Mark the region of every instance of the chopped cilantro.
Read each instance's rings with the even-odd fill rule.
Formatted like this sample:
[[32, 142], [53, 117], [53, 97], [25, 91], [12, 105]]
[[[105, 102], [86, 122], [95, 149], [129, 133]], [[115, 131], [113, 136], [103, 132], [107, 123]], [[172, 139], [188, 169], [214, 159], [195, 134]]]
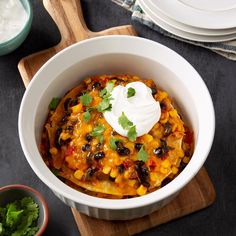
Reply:
[[93, 137], [97, 137], [99, 139], [100, 143], [102, 143], [104, 138], [103, 137], [103, 133], [105, 130], [105, 126], [103, 125], [99, 125], [97, 126], [93, 129], [93, 130], [91, 134]]
[[109, 143], [111, 148], [114, 150], [118, 149], [117, 148], [117, 144], [115, 143], [121, 140], [115, 138], [111, 138]]
[[83, 118], [85, 122], [88, 122], [90, 120], [91, 116], [90, 112], [94, 109], [92, 108], [87, 108], [83, 115]]
[[148, 153], [144, 150], [144, 146], [142, 146], [138, 153], [137, 158], [137, 160], [141, 161], [146, 162], [148, 158]]
[[103, 99], [102, 102], [100, 102], [97, 108], [98, 111], [101, 112], [110, 111], [112, 107], [112, 104], [109, 102], [113, 99], [111, 97], [107, 97]]
[[134, 96], [136, 92], [134, 88], [130, 87], [129, 86], [127, 94], [127, 98], [133, 97]]
[[101, 112], [110, 111], [112, 107], [112, 104], [110, 102], [113, 98], [111, 97], [111, 93], [114, 87], [114, 83], [113, 81], [109, 81], [106, 85], [106, 89], [105, 87], [100, 93], [100, 95], [103, 99], [99, 104], [97, 108], [98, 111]]
[[131, 127], [128, 131], [127, 135], [130, 141], [132, 141], [132, 142], [136, 140], [137, 136], [136, 127], [135, 125]]
[[80, 95], [80, 100], [84, 106], [88, 106], [92, 101], [92, 97], [87, 93], [83, 94], [81, 97]]
[[51, 110], [55, 110], [57, 107], [60, 101], [60, 98], [54, 97], [53, 97], [49, 105], [49, 109]]
[[23, 235], [28, 236], [32, 236], [36, 234], [38, 230], [38, 227], [36, 227], [38, 216], [39, 218], [39, 208], [37, 204], [35, 203], [31, 197], [25, 197], [20, 200], [15, 201], [10, 203], [5, 206], [7, 207], [0, 208], [0, 235], [5, 236], [9, 235], [16, 236], [21, 236]]
[[128, 119], [124, 113], [123, 111], [122, 114], [118, 119], [118, 123], [122, 126], [123, 129], [127, 130], [131, 127], [129, 126], [133, 126], [133, 122], [132, 122]]

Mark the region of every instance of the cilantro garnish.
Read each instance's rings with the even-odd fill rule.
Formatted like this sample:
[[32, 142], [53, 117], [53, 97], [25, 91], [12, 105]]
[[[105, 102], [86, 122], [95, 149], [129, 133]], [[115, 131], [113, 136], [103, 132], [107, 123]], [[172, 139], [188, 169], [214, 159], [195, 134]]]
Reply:
[[129, 86], [127, 94], [127, 98], [133, 97], [134, 96], [136, 92], [134, 88], [130, 87]]
[[117, 148], [117, 144], [115, 143], [121, 140], [115, 138], [111, 138], [109, 143], [111, 148], [114, 150], [118, 149]]
[[112, 97], [106, 97], [101, 101], [103, 102], [100, 102], [97, 108], [97, 109], [99, 112], [110, 111], [112, 107], [112, 104], [110, 102], [112, 99]]
[[123, 111], [122, 114], [118, 119], [118, 123], [122, 126], [123, 129], [128, 130], [128, 131], [127, 135], [130, 141], [135, 141], [137, 136], [136, 127], [126, 116]]
[[6, 207], [0, 208], [0, 235], [7, 236], [7, 235], [18, 236], [24, 235], [27, 236], [32, 236], [36, 234], [38, 230], [37, 224], [37, 220], [39, 216], [39, 208], [37, 204], [35, 203], [31, 197], [24, 197], [23, 199], [12, 202], [6, 205]]
[[92, 108], [87, 108], [83, 115], [83, 119], [86, 123], [87, 122], [90, 120], [91, 116], [90, 112], [94, 109]]
[[93, 129], [93, 130], [91, 134], [93, 137], [97, 137], [99, 139], [100, 143], [102, 143], [104, 138], [103, 137], [103, 133], [105, 130], [105, 126], [103, 125], [99, 125], [97, 126]]
[[137, 160], [141, 161], [146, 162], [148, 158], [148, 153], [144, 150], [144, 146], [142, 146], [137, 155]]
[[112, 107], [112, 104], [110, 102], [113, 98], [111, 97], [111, 93], [114, 87], [114, 83], [113, 81], [109, 81], [106, 85], [106, 86], [100, 93], [100, 95], [103, 99], [99, 104], [97, 108], [98, 111], [101, 112], [110, 111]]
[[60, 101], [60, 98], [54, 97], [53, 97], [49, 105], [49, 109], [51, 110], [55, 110], [57, 107]]
[[127, 135], [130, 141], [132, 141], [132, 142], [136, 140], [137, 137], [136, 126], [131, 126], [133, 127], [129, 128]]
[[81, 97], [80, 95], [80, 100], [84, 106], [88, 106], [92, 101], [92, 97], [87, 93], [83, 94]]
[[122, 112], [122, 115], [118, 118], [118, 122], [122, 127], [123, 129], [128, 130], [132, 125], [133, 127], [133, 122], [130, 121], [126, 116], [124, 112]]

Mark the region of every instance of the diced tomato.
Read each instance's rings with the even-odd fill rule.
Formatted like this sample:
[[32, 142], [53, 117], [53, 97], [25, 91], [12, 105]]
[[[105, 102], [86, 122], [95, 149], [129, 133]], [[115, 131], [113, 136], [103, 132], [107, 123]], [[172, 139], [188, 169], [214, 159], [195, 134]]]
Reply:
[[189, 130], [189, 129], [185, 127], [186, 131], [186, 133], [184, 137], [184, 142], [190, 145], [193, 143], [193, 132]]
[[123, 164], [125, 169], [127, 170], [131, 165], [132, 167], [132, 161], [129, 159], [125, 159], [127, 160], [124, 160]]
[[72, 155], [73, 151], [74, 153], [75, 147], [73, 146], [69, 146], [65, 152], [65, 156], [69, 156]]

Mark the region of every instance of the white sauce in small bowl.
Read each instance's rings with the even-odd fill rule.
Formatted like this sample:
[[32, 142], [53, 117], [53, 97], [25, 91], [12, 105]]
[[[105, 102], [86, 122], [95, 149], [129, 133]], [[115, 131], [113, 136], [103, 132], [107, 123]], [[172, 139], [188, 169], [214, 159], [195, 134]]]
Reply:
[[20, 0], [0, 0], [0, 43], [3, 43], [13, 38], [18, 34], [19, 34], [25, 25], [29, 17]]

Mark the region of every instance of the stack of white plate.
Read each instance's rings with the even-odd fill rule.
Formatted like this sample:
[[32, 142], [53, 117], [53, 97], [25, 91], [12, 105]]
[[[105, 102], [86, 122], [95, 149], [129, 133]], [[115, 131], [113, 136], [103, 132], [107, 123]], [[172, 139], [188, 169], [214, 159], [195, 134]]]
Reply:
[[186, 39], [202, 42], [221, 42], [236, 39], [236, 0], [139, 0], [138, 2], [142, 9], [153, 22], [165, 30], [173, 34]]

